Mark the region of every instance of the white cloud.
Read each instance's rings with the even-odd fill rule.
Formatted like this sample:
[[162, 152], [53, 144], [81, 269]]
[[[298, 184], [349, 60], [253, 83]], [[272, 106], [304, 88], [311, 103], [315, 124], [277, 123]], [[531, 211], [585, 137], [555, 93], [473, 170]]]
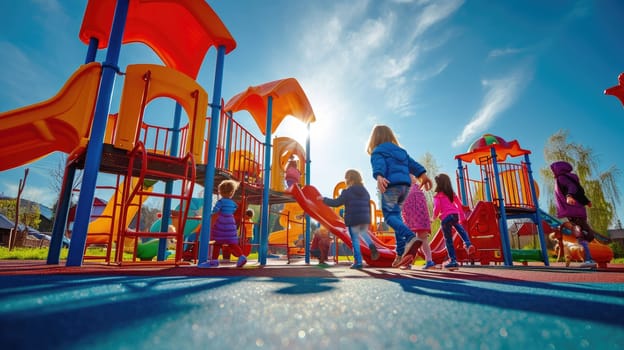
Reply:
[[478, 134], [484, 131], [497, 117], [511, 106], [523, 89], [523, 88], [530, 79], [531, 75], [524, 69], [510, 74], [504, 78], [493, 80], [483, 80], [482, 84], [487, 90], [480, 107], [471, 120], [463, 129], [461, 133], [452, 143], [453, 147], [459, 146], [472, 139]]
[[464, 2], [463, 0], [449, 0], [447, 1], [433, 1], [426, 4], [420, 15], [416, 17], [416, 21], [410, 42], [423, 34], [432, 26], [446, 19], [458, 10]]
[[504, 56], [513, 55], [524, 52], [526, 50], [519, 48], [506, 48], [504, 49], [495, 49], [489, 52], [488, 57], [489, 58], [494, 58]]

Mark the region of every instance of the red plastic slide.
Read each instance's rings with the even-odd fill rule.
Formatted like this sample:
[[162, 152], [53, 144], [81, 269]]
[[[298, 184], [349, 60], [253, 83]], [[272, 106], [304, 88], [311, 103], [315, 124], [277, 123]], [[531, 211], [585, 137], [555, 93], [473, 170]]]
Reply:
[[[298, 186], [291, 186], [289, 191], [293, 196], [304, 211], [335, 235], [352, 248], [352, 243], [347, 229], [342, 218], [329, 207], [322, 202], [322, 196], [316, 188], [312, 186], [306, 186], [302, 188]], [[390, 267], [395, 258], [396, 254], [393, 250], [387, 247], [373, 234], [369, 233], [372, 240], [375, 244], [379, 253], [379, 260], [372, 260], [368, 246], [361, 240], [360, 245], [363, 258], [368, 265], [376, 267]]]

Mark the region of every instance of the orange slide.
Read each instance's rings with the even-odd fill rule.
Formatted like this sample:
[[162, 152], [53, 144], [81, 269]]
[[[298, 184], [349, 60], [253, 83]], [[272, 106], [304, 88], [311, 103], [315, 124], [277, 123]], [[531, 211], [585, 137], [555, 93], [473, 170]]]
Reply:
[[[540, 211], [543, 222], [546, 236], [551, 232], [556, 232], [561, 233], [564, 243], [570, 251], [574, 261], [583, 261], [584, 259], [582, 255], [582, 245], [581, 247], [569, 228], [569, 224], [558, 219], [546, 212]], [[605, 239], [608, 243], [608, 237], [604, 236], [599, 233], [589, 245], [590, 253], [593, 260], [597, 263], [599, 267], [606, 267], [606, 264], [612, 261], [614, 255], [613, 250], [606, 244]]]
[[[322, 202], [321, 195], [315, 187], [311, 186], [306, 186], [302, 188], [298, 186], [291, 186], [289, 191], [304, 211], [344, 242], [352, 249], [352, 244], [350, 236], [342, 218], [333, 210]], [[368, 265], [376, 267], [390, 267], [395, 258], [396, 254], [393, 250], [384, 245], [375, 235], [368, 233], [378, 249], [379, 255], [379, 260], [372, 260], [368, 246], [361, 239], [360, 245], [363, 258]]]
[[101, 65], [95, 62], [83, 65], [71, 76], [61, 90], [51, 99], [0, 114], [0, 167], [0, 171], [17, 167], [29, 163], [56, 151], [61, 151], [69, 154], [78, 147], [85, 147], [90, 133], [91, 123], [98, 92], [101, 74]]
[[303, 248], [299, 248], [295, 246], [295, 241], [298, 240], [300, 235], [303, 235], [304, 231], [304, 225], [296, 223], [290, 224], [288, 219], [289, 217], [296, 221], [303, 222], [302, 217], [304, 213], [300, 206], [296, 203], [286, 203], [282, 212], [283, 214], [288, 213], [288, 215], [280, 215], [279, 222], [282, 227], [287, 227], [287, 229], [271, 232], [269, 236], [269, 245], [284, 245], [288, 246], [289, 250], [299, 255], [299, 250], [303, 251]]
[[[589, 248], [592, 259], [601, 267], [606, 267], [606, 264], [610, 262], [613, 258], [613, 252], [611, 248], [607, 245], [601, 243], [596, 240], [589, 243]], [[576, 261], [580, 262], [584, 261], [583, 249], [576, 239], [573, 235], [564, 234], [562, 235], [564, 243], [569, 249], [572, 261]]]
[[[120, 205], [115, 205], [115, 200], [121, 201], [124, 185], [124, 181], [119, 185], [115, 194], [113, 194], [99, 217], [93, 221], [89, 223], [87, 239], [87, 245], [92, 244], [107, 244], [112, 233], [113, 241], [117, 241], [118, 229], [118, 225], [111, 225], [114, 219], [118, 220], [121, 218]], [[149, 196], [134, 196], [132, 202], [128, 208], [128, 218], [133, 218], [136, 214], [142, 203], [138, 203], [140, 197], [144, 202]], [[135, 187], [137, 179], [133, 178], [131, 188]], [[151, 192], [153, 188], [153, 184], [145, 190]], [[130, 247], [132, 250], [133, 245], [128, 244], [124, 247]]]

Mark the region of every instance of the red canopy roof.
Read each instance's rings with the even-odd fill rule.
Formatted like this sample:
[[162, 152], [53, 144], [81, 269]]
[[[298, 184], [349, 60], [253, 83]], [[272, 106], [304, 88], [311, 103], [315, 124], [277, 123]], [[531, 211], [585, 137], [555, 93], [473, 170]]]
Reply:
[[473, 162], [478, 165], [486, 164], [490, 162], [492, 148], [495, 150], [498, 162], [503, 162], [508, 156], [515, 157], [531, 153], [530, 151], [521, 148], [517, 140], [507, 142], [503, 138], [490, 134], [484, 134], [482, 137], [474, 141], [469, 148], [469, 152], [455, 156], [455, 159], [460, 159], [465, 162]]
[[[189, 0], [130, 0], [127, 19], [123, 37], [122, 43], [141, 42], [152, 48], [165, 64], [196, 79], [207, 51], [212, 47], [225, 46], [227, 54], [236, 47], [236, 42], [220, 19], [212, 9], [205, 1]], [[79, 37], [86, 45], [92, 37], [99, 39], [99, 49], [107, 48], [117, 0], [90, 0], [87, 5]]]
[[603, 94], [614, 96], [619, 99], [622, 104], [624, 105], [624, 73], [621, 73], [618, 77], [618, 85], [616, 85], [605, 90]]
[[303, 90], [295, 78], [286, 78], [288, 79], [279, 80], [248, 88], [247, 90], [236, 95], [226, 103], [225, 112], [236, 112], [242, 110], [247, 110], [252, 116], [260, 130], [264, 134], [266, 134], [266, 121], [268, 106], [268, 97], [272, 96], [272, 117], [271, 132], [273, 133], [285, 118], [288, 115], [292, 116], [307, 124], [315, 121], [315, 116], [311, 106]]

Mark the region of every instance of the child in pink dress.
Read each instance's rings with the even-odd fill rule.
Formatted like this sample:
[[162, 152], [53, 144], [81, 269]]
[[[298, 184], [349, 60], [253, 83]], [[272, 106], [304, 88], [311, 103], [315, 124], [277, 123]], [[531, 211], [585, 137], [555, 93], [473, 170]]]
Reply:
[[[426, 262], [422, 269], [429, 269], [435, 267], [435, 264], [432, 259], [432, 255], [428, 237], [431, 232], [431, 220], [425, 194], [421, 189], [415, 176], [411, 175], [412, 186], [403, 204], [402, 213], [403, 220], [409, 229], [414, 232], [423, 243], [420, 248], [425, 258]], [[411, 268], [411, 263], [405, 267]]]
[[285, 179], [287, 188], [289, 188], [293, 185], [299, 183], [301, 175], [301, 173], [297, 167], [297, 161], [293, 159], [292, 159], [288, 161], [285, 171]]

